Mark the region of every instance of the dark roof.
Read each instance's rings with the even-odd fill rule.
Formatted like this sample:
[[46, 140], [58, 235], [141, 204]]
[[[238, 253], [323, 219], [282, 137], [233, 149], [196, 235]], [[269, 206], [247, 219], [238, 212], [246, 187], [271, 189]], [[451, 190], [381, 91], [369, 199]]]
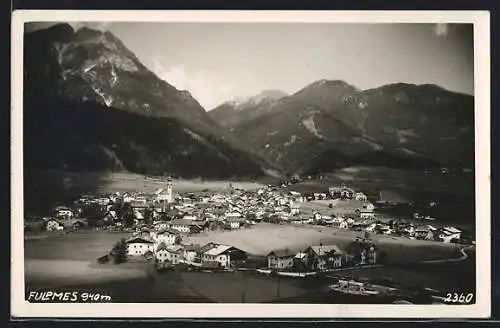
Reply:
[[66, 206], [59, 206], [55, 208], [54, 211], [67, 210], [72, 211], [74, 210]]
[[189, 226], [200, 225], [196, 221], [188, 219], [175, 219], [170, 222], [170, 225], [185, 225]]
[[153, 242], [147, 239], [139, 237], [135, 237], [137, 238], [130, 239], [126, 241], [127, 245], [129, 243], [150, 243], [152, 244]]
[[315, 246], [310, 246], [305, 250], [310, 249], [316, 253], [317, 255], [321, 255], [333, 253], [338, 254], [343, 254], [342, 250], [336, 245], [313, 245]]
[[287, 257], [294, 257], [296, 254], [296, 252], [294, 252], [289, 249], [282, 249], [278, 250], [274, 250], [270, 252], [267, 256], [276, 256], [280, 258]]
[[140, 202], [136, 202], [132, 201], [131, 203], [130, 201], [130, 205], [133, 207], [142, 208], [148, 208], [150, 205], [147, 203]]
[[179, 235], [179, 232], [177, 230], [171, 229], [164, 229], [160, 230], [157, 234], [160, 235], [158, 234], [163, 234], [165, 233]]
[[178, 254], [182, 252], [184, 250], [181, 248], [180, 247], [175, 249], [167, 246], [168, 245], [160, 245], [162, 246], [158, 247], [157, 252], [160, 251], [166, 251], [173, 254]]
[[60, 224], [61, 225], [63, 225], [62, 221], [60, 219], [56, 219], [56, 218], [51, 217], [46, 220], [44, 221], [47, 222], [54, 221]]
[[205, 245], [200, 247], [198, 250], [200, 253], [203, 253], [207, 251], [217, 245], [213, 244], [215, 243], [210, 242]]
[[243, 223], [247, 220], [245, 218], [241, 217], [230, 217], [226, 219], [226, 221], [231, 222], [236, 222]]

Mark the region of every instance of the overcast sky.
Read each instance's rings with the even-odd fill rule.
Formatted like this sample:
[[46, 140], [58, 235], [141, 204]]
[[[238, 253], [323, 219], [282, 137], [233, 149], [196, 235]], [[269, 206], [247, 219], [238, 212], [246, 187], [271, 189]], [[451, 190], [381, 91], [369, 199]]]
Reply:
[[[189, 91], [208, 111], [223, 102], [239, 97], [254, 95], [265, 89], [279, 89], [291, 94], [319, 79], [341, 79], [362, 89], [377, 87], [389, 83], [403, 82], [420, 84], [429, 83], [437, 84], [449, 90], [473, 94], [473, 38], [472, 25], [430, 24], [319, 24], [303, 23], [299, 24], [265, 23], [258, 24], [228, 23], [94, 23], [85, 24], [91, 27], [112, 31], [149, 68], [160, 77], [177, 88]], [[81, 23], [72, 25], [79, 27]]]

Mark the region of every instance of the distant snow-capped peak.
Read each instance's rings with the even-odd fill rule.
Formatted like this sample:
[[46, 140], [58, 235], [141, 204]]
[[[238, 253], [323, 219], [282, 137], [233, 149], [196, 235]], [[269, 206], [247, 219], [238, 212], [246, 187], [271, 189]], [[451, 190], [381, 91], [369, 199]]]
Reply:
[[232, 106], [237, 110], [240, 110], [245, 107], [249, 105], [253, 105], [254, 106], [259, 104], [265, 100], [278, 100], [284, 97], [288, 96], [288, 94], [280, 90], [265, 90], [254, 96], [243, 96], [237, 97], [232, 100], [226, 103]]

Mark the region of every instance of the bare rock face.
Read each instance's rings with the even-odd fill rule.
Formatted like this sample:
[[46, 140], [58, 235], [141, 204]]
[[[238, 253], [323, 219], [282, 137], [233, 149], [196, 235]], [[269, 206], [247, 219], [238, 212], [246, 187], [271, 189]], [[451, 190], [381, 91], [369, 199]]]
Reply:
[[186, 91], [178, 90], [146, 68], [126, 46], [111, 33], [82, 28], [76, 31], [68, 24], [60, 24], [44, 30], [39, 30], [25, 35], [25, 76], [24, 80], [25, 160], [28, 167], [77, 171], [126, 171], [157, 174], [169, 174], [185, 177], [206, 177], [219, 178], [235, 176], [261, 176], [265, 169], [266, 161], [237, 145], [235, 141], [211, 119], [199, 103]]
[[420, 169], [425, 167], [446, 166], [461, 168], [474, 168], [474, 100], [472, 96], [451, 92], [434, 85], [392, 84], [369, 90], [361, 90], [343, 81], [319, 80], [305, 87], [293, 95], [281, 97], [270, 106], [265, 103], [241, 109], [242, 103], [236, 105], [229, 103], [223, 104], [209, 113], [229, 129], [238, 138], [248, 143], [256, 152], [292, 172], [327, 172], [340, 167], [351, 165], [378, 165]]
[[37, 31], [26, 35], [25, 60], [28, 89], [32, 92], [41, 92], [81, 101], [94, 100], [106, 106], [150, 116], [177, 118], [196, 126], [213, 132], [218, 128], [199, 103], [188, 92], [179, 90], [159, 78], [142, 64], [134, 54], [117, 38], [112, 33], [94, 30], [84, 27], [75, 32], [70, 25], [60, 24], [45, 30]]

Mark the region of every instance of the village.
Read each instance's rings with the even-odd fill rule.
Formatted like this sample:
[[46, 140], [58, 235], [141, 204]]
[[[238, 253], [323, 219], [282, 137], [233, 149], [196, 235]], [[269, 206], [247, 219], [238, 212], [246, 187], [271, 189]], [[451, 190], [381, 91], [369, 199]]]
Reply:
[[[174, 194], [173, 181], [168, 177], [164, 188], [153, 193], [135, 192], [117, 193], [95, 197], [91, 195], [83, 195], [70, 206], [55, 207], [53, 216], [25, 222], [25, 232], [29, 233], [37, 224], [39, 229], [50, 231], [68, 232], [85, 229], [128, 232], [130, 237], [117, 243], [109, 253], [98, 259], [99, 263], [112, 263], [153, 261], [158, 270], [173, 269], [182, 265], [191, 269], [216, 270], [254, 269], [262, 273], [277, 273], [283, 275], [307, 275], [347, 267], [383, 264], [387, 259], [387, 253], [373, 244], [370, 236], [379, 234], [447, 243], [475, 243], [462, 237], [460, 229], [451, 226], [434, 227], [429, 219], [419, 225], [401, 220], [382, 220], [377, 217], [374, 205], [363, 192], [356, 191], [344, 185], [330, 187], [323, 193], [302, 193], [288, 189], [286, 184], [279, 186], [269, 185], [254, 191], [246, 191], [229, 185], [225, 193], [205, 191], [194, 193]], [[359, 235], [344, 250], [334, 244], [314, 244], [299, 250], [293, 250], [289, 248], [273, 250], [256, 262], [254, 255], [233, 245], [220, 244], [212, 241], [202, 245], [184, 242], [191, 236], [209, 231], [231, 231], [251, 228], [258, 224], [292, 225], [299, 226], [331, 227], [341, 230], [359, 231]]]

